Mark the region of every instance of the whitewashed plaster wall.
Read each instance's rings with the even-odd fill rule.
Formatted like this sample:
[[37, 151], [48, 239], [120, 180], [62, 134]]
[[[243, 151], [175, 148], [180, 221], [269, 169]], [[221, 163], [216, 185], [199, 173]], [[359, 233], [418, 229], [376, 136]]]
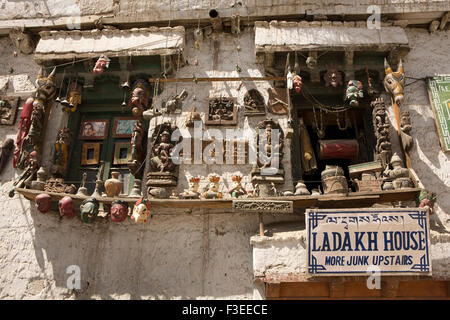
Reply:
[[[41, 214], [34, 209], [34, 204], [18, 195], [11, 199], [6, 197], [16, 173], [10, 160], [0, 177], [0, 299], [87, 299], [91, 298], [108, 299], [243, 298], [252, 298], [254, 257], [249, 239], [257, 233], [258, 224], [257, 217], [251, 214], [227, 214], [215, 211], [204, 212], [199, 209], [181, 211], [185, 215], [172, 215], [180, 211], [167, 209], [157, 211], [168, 215], [155, 215], [147, 224], [137, 225], [130, 220], [119, 225], [100, 218], [92, 225], [83, 224], [78, 217], [72, 220], [60, 220], [56, 212]], [[441, 217], [448, 222], [448, 178], [444, 174], [449, 172], [448, 158], [440, 150], [433, 118], [424, 84], [418, 83], [407, 87], [405, 105], [411, 112], [413, 127], [412, 135], [417, 143], [412, 152], [413, 166], [425, 187], [438, 193], [438, 204]], [[449, 72], [444, 48], [448, 47], [448, 33], [429, 34], [421, 30], [407, 30], [412, 49], [405, 62], [405, 70], [409, 76], [419, 77], [440, 72]], [[237, 93], [237, 88], [233, 86], [221, 88], [219, 84], [191, 84], [185, 88], [189, 91], [189, 97], [183, 104], [183, 112], [187, 113], [193, 104], [204, 114], [205, 100], [209, 95], [227, 92], [237, 94], [240, 102], [245, 91], [245, 86]], [[9, 64], [15, 66], [16, 72], [28, 74], [32, 84], [39, 68], [32, 63], [32, 56], [13, 57], [9, 39], [0, 39], [1, 60], [0, 77], [8, 75]], [[191, 64], [179, 71], [176, 75], [190, 77], [195, 73], [202, 77], [212, 70], [211, 48], [203, 43], [197, 57], [199, 61], [198, 72], [192, 62], [196, 57], [191, 38], [188, 42], [186, 56]], [[220, 56], [217, 76], [235, 75], [235, 47], [232, 36], [226, 36], [221, 42]], [[244, 33], [241, 37], [240, 65], [244, 75], [259, 75], [260, 70], [253, 62], [253, 47], [246, 48], [253, 38]], [[209, 170], [225, 176], [228, 183], [229, 174], [225, 168], [199, 165], [191, 168], [183, 165], [180, 171], [180, 192], [186, 185], [184, 174], [204, 174]], [[81, 290], [73, 292], [66, 288], [67, 277], [66, 268], [70, 265], [79, 265], [81, 270]], [[303, 220], [301, 215], [280, 216], [264, 215], [265, 224]], [[55, 112], [55, 126], [51, 126], [47, 133], [49, 140], [45, 153], [49, 158], [51, 137], [55, 137], [60, 126], [65, 120]], [[0, 138], [15, 138], [17, 122], [15, 126], [0, 126]], [[448, 240], [435, 245], [440, 255], [445, 255]], [[248, 173], [250, 166], [230, 167], [235, 172]], [[241, 127], [253, 128], [260, 119], [254, 118], [249, 125], [240, 123]], [[198, 101], [191, 100], [194, 93]], [[184, 119], [177, 122], [181, 127]], [[258, 84], [261, 89], [265, 84]], [[266, 92], [262, 90], [267, 100]]]

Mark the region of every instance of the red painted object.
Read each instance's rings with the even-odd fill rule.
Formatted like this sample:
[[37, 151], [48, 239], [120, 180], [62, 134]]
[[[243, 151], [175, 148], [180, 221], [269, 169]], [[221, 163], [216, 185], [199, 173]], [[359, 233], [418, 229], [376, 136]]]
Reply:
[[323, 160], [328, 159], [352, 159], [358, 157], [359, 148], [358, 141], [349, 139], [341, 139], [337, 140], [319, 140], [319, 158]]
[[23, 140], [27, 135], [31, 125], [31, 117], [33, 109], [33, 104], [34, 100], [31, 96], [24, 103], [22, 112], [20, 118], [16, 140], [16, 147], [14, 151], [13, 165], [15, 169], [17, 166], [17, 162], [19, 159], [22, 147]]

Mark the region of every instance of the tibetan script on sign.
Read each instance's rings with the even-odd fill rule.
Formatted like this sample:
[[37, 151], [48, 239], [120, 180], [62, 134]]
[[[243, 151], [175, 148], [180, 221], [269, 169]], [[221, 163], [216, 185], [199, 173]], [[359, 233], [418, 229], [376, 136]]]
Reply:
[[282, 201], [260, 200], [233, 200], [233, 211], [245, 211], [260, 212], [283, 213], [293, 213], [293, 201]]
[[450, 152], [450, 75], [446, 76], [438, 76], [431, 78], [427, 78], [427, 86], [430, 100], [435, 118], [435, 121], [440, 140], [441, 147], [444, 152]]
[[338, 210], [326, 209], [306, 209], [306, 222], [308, 242], [307, 248], [308, 252], [307, 266], [308, 274], [313, 275], [335, 276], [371, 274], [375, 271], [385, 275], [431, 275], [430, 241], [429, 232], [429, 218], [427, 212], [421, 208], [397, 208], [379, 209], [370, 208], [366, 209], [342, 209]]

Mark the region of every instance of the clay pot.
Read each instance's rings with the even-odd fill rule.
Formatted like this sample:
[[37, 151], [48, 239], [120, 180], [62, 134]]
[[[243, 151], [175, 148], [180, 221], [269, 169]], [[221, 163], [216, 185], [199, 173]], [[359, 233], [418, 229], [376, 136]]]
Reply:
[[120, 172], [114, 171], [111, 174], [112, 178], [106, 180], [104, 185], [105, 187], [106, 193], [108, 197], [118, 197], [122, 190], [123, 184], [119, 179]]

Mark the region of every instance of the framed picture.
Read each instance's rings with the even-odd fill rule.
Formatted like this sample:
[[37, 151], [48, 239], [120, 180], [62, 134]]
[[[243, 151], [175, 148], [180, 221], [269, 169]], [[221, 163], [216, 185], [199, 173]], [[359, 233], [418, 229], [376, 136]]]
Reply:
[[82, 145], [81, 160], [81, 165], [94, 165], [99, 164], [100, 160], [100, 153], [101, 143], [97, 142], [98, 143], [85, 143]]
[[90, 140], [88, 139], [95, 140], [101, 140], [105, 139], [108, 135], [109, 123], [109, 119], [88, 119], [82, 121], [80, 128], [79, 139]]
[[131, 160], [131, 150], [132, 146], [130, 142], [117, 142], [119, 143], [115, 143], [114, 154], [113, 165], [118, 165], [127, 164], [129, 160], [130, 162]]
[[0, 97], [0, 124], [3, 125], [13, 125], [15, 121], [16, 115], [18, 108], [20, 98], [8, 97]]
[[112, 134], [114, 138], [131, 138], [132, 136], [133, 129], [135, 125], [138, 120], [137, 118], [127, 117], [119, 117], [121, 118], [116, 118], [114, 119], [113, 132]]

